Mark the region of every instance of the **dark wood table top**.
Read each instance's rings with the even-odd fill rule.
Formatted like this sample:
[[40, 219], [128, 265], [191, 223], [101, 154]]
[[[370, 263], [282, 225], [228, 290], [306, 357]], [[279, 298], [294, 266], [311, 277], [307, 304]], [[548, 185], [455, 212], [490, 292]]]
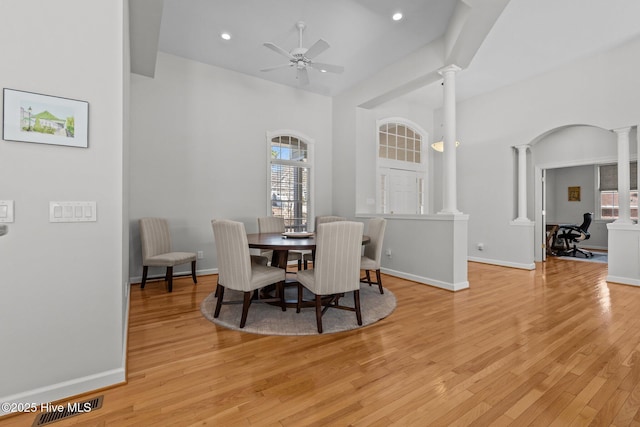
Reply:
[[[254, 248], [285, 251], [292, 250], [313, 250], [316, 246], [316, 242], [315, 235], [310, 237], [302, 238], [297, 238], [285, 237], [280, 233], [257, 233], [253, 234], [247, 234], [248, 244], [250, 248]], [[370, 236], [363, 236], [363, 244], [370, 243]]]

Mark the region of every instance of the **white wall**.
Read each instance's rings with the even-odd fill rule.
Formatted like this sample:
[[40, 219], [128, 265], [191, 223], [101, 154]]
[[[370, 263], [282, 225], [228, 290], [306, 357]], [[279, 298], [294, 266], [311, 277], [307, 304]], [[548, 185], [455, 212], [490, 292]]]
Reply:
[[[610, 129], [637, 124], [640, 119], [640, 87], [637, 83], [637, 76], [640, 71], [640, 40], [636, 39], [623, 46], [594, 57], [583, 59], [551, 72], [458, 104], [458, 136], [463, 143], [458, 150], [458, 202], [462, 211], [470, 214], [469, 233], [469, 256], [477, 256], [476, 242], [485, 241], [485, 249], [482, 256], [500, 263], [531, 264], [530, 253], [517, 249], [523, 245], [510, 223], [517, 201], [516, 195], [517, 183], [514, 173], [517, 165], [512, 146], [531, 143], [547, 132], [568, 125], [581, 124]], [[579, 141], [580, 151], [555, 150], [557, 162], [566, 162], [575, 157], [598, 157]], [[529, 200], [533, 192], [533, 185], [531, 181], [528, 186]]]
[[[424, 150], [423, 155], [427, 164], [427, 183], [429, 188], [434, 175], [431, 167], [433, 152], [429, 146], [432, 141], [433, 117], [433, 111], [428, 108], [424, 104], [389, 102], [372, 109], [357, 108], [357, 126], [356, 135], [357, 145], [356, 150], [357, 154], [356, 169], [356, 212], [361, 213], [375, 213], [377, 205], [368, 203], [367, 200], [376, 200], [376, 191], [377, 131], [376, 120], [392, 117], [400, 117], [414, 122], [427, 132], [426, 139], [423, 143]], [[433, 213], [431, 198], [434, 192], [427, 190], [427, 213]]]
[[[0, 239], [0, 269], [2, 273], [2, 297], [0, 301], [0, 341], [2, 345], [0, 373], [0, 401], [47, 402], [124, 381], [123, 338], [123, 199], [123, 44], [125, 3], [121, 0], [61, 0], [57, 1], [35, 0], [30, 2], [0, 1], [0, 50], [2, 54], [0, 87], [89, 101], [89, 145], [87, 149], [0, 140], [0, 199], [15, 200], [15, 223], [9, 224], [9, 233]], [[49, 201], [97, 201], [97, 223], [49, 223]]]
[[[433, 111], [424, 104], [399, 99], [383, 104], [372, 102], [391, 91], [389, 86], [403, 87], [417, 81], [434, 82], [433, 76], [438, 68], [443, 66], [441, 44], [436, 42], [398, 62], [357, 86], [333, 99], [334, 184], [333, 195], [334, 213], [341, 216], [366, 218], [372, 215], [371, 205], [367, 204], [367, 199], [375, 198], [375, 119], [392, 116], [404, 117], [417, 123], [427, 131], [431, 141], [433, 133]], [[388, 224], [382, 251], [391, 249], [393, 254], [391, 258], [385, 256], [382, 261], [382, 271], [413, 280], [451, 290], [468, 288], [466, 247], [468, 216], [464, 215], [387, 215]], [[439, 186], [443, 185], [440, 176], [433, 168], [432, 153], [428, 152], [428, 162], [429, 212], [436, 212], [434, 199], [442, 195]]]
[[[225, 218], [244, 222], [248, 232], [257, 232], [257, 217], [267, 215], [267, 159], [266, 132], [289, 128], [315, 139], [315, 213], [319, 215], [332, 213], [331, 187], [332, 183], [331, 99], [223, 69], [159, 52], [155, 79], [132, 75], [130, 224], [131, 228], [130, 268], [133, 281], [141, 277], [141, 253], [137, 220], [145, 216], [161, 216], [169, 220], [175, 250], [204, 251], [204, 259], [197, 262], [201, 273], [213, 272], [217, 265], [210, 220]], [[162, 274], [163, 269], [151, 270], [150, 275]]]
[[[581, 224], [583, 220], [583, 214], [590, 211], [594, 214], [592, 223], [589, 228], [590, 238], [581, 243], [580, 247], [606, 249], [608, 244], [608, 238], [606, 224], [613, 221], [605, 221], [596, 219], [596, 205], [597, 201], [596, 194], [596, 165], [585, 165], [564, 168], [550, 169], [546, 171], [547, 199], [546, 211], [548, 224]], [[581, 188], [581, 196], [580, 201], [568, 201], [568, 187], [577, 186]]]

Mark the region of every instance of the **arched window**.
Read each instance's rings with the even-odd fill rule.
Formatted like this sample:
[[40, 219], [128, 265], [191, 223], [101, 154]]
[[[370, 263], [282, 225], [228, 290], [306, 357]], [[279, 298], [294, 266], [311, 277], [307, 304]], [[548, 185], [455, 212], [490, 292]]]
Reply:
[[426, 160], [425, 143], [428, 134], [416, 124], [408, 120], [396, 117], [377, 121], [377, 211], [381, 213], [412, 214], [423, 214], [427, 211], [426, 200]]
[[268, 154], [269, 163], [268, 168], [268, 180], [269, 215], [284, 218], [287, 231], [307, 231], [308, 219], [311, 215], [311, 200], [313, 157], [313, 140], [294, 131], [267, 132]]

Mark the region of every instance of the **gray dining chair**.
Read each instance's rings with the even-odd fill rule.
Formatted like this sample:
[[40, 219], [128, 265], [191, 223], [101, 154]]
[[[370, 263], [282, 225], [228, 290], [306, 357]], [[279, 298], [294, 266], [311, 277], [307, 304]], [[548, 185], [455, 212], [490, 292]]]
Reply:
[[[280, 217], [271, 216], [267, 217], [261, 217], [257, 218], [259, 233], [279, 233], [286, 232], [284, 218]], [[303, 257], [301, 252], [297, 251], [288, 251], [288, 261], [297, 261], [298, 270], [302, 270], [302, 261]], [[260, 255], [271, 259], [273, 251], [267, 250], [261, 250]]]
[[284, 289], [285, 273], [284, 269], [268, 266], [253, 262], [249, 250], [244, 223], [227, 220], [211, 220], [217, 252], [218, 268], [218, 282], [216, 291], [217, 299], [214, 318], [218, 317], [223, 303], [225, 288], [243, 292], [243, 301], [240, 328], [244, 328], [247, 318], [249, 308], [253, 300], [253, 294], [259, 299], [259, 289], [272, 284], [276, 285], [277, 297], [261, 299], [262, 302], [279, 302], [283, 312], [286, 310], [284, 295]]
[[[319, 333], [323, 333], [322, 320], [323, 315], [329, 308], [333, 308], [355, 311], [358, 325], [362, 325], [362, 319], [359, 294], [360, 284], [360, 267], [363, 230], [363, 224], [359, 222], [341, 221], [330, 223], [320, 224], [316, 232], [316, 261], [313, 270], [304, 270], [297, 273], [298, 287], [297, 313], [300, 311], [303, 300], [303, 287], [307, 289], [314, 294], [317, 328]], [[340, 305], [340, 299], [346, 292], [353, 292], [354, 298], [354, 307]]]
[[[319, 224], [329, 223], [333, 222], [346, 221], [347, 218], [339, 216], [319, 216], [315, 218], [314, 230], [317, 230]], [[303, 257], [304, 267], [305, 270], [308, 269], [308, 263], [313, 262], [314, 258], [314, 252], [310, 253], [305, 253]]]
[[179, 265], [191, 262], [191, 274], [194, 283], [197, 283], [196, 272], [196, 264], [197, 254], [190, 252], [173, 252], [171, 246], [171, 237], [167, 220], [163, 218], [154, 218], [146, 217], [139, 220], [140, 235], [141, 239], [143, 272], [141, 289], [145, 289], [149, 267], [166, 267], [165, 279], [168, 284], [168, 292], [172, 292], [173, 284], [173, 267]]
[[[371, 218], [368, 222], [368, 229], [367, 234], [370, 238], [370, 242], [364, 247], [364, 254], [361, 258], [361, 270], [365, 270], [365, 277], [361, 278], [361, 282], [369, 283], [369, 286], [377, 283], [380, 293], [384, 294], [380, 272], [381, 264], [381, 259], [383, 242], [386, 225], [386, 220], [382, 218]], [[371, 281], [370, 271], [375, 271], [376, 275], [376, 282]]]

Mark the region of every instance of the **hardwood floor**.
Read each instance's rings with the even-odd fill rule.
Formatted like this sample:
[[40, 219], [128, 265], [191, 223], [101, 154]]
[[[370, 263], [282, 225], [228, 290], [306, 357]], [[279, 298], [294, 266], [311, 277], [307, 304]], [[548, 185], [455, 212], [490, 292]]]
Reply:
[[[105, 394], [102, 409], [52, 424], [58, 427], [75, 424], [124, 426], [193, 425], [246, 426], [315, 426], [338, 425], [370, 426], [529, 425], [552, 426], [593, 425], [640, 426], [640, 288], [605, 282], [607, 265], [551, 259], [532, 272], [469, 262], [470, 289], [454, 293], [384, 275], [383, 284], [397, 296], [399, 306], [388, 318], [363, 329], [330, 335], [290, 337], [253, 335], [224, 329], [207, 321], [199, 312], [199, 304], [214, 288], [217, 276], [201, 276], [196, 287], [189, 278], [175, 280], [173, 294], [167, 294], [163, 282], [150, 282], [144, 290], [135, 284], [131, 290], [128, 360], [128, 384], [86, 396]], [[30, 426], [35, 413], [3, 419], [0, 424]]]

